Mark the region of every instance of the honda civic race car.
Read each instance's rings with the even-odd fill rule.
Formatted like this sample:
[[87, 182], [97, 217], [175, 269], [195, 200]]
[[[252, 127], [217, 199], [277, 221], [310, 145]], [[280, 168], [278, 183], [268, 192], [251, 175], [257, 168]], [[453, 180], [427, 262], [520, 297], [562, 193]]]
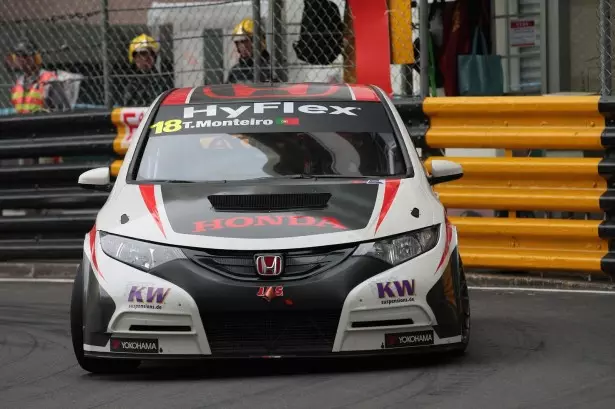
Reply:
[[262, 86], [224, 85], [170, 90], [159, 96], [146, 111], [114, 180], [108, 168], [92, 169], [79, 177], [81, 187], [111, 191], [84, 243], [83, 257], [74, 282], [70, 315], [74, 351], [80, 367], [91, 372], [117, 372], [135, 369], [143, 360], [214, 358], [328, 357], [399, 354], [429, 350], [464, 353], [470, 337], [469, 296], [456, 233], [432, 185], [463, 177], [460, 165], [443, 160], [433, 160], [430, 173], [424, 168], [408, 132], [389, 97], [379, 87], [341, 84], [279, 84]]

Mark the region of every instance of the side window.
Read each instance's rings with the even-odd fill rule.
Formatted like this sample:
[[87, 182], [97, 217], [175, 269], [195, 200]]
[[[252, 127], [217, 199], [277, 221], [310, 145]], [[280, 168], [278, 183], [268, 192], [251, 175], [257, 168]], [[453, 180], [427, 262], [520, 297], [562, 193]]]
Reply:
[[393, 134], [384, 134], [383, 132], [378, 140], [379, 142], [379, 147], [384, 155], [386, 155], [389, 165], [390, 169], [387, 170], [393, 174], [399, 174], [405, 172], [404, 160], [402, 152], [400, 147], [398, 144], [396, 139]]

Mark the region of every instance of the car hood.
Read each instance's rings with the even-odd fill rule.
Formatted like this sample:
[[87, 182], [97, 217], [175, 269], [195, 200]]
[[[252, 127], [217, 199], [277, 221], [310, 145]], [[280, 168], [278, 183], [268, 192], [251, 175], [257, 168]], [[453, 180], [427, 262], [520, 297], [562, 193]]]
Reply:
[[307, 181], [303, 180], [285, 180], [273, 183], [234, 184], [176, 183], [145, 185], [127, 184], [114, 191], [98, 216], [96, 229], [115, 234], [155, 242], [187, 247], [219, 249], [278, 249], [312, 247], [370, 240], [432, 225], [443, 219], [443, 210], [435, 197], [422, 190], [416, 179], [386, 180]]

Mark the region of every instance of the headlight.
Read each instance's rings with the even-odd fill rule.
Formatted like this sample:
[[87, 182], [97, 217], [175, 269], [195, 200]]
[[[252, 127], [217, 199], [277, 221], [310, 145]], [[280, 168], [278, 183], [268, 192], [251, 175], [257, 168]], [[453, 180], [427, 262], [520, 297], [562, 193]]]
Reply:
[[438, 241], [440, 224], [394, 237], [380, 240], [373, 242], [361, 244], [354, 253], [355, 256], [370, 256], [381, 260], [394, 266], [409, 260], [432, 249]]
[[100, 241], [103, 252], [110, 257], [141, 270], [147, 271], [170, 261], [178, 259], [185, 259], [186, 257], [180, 249], [136, 240], [110, 234], [100, 231]]

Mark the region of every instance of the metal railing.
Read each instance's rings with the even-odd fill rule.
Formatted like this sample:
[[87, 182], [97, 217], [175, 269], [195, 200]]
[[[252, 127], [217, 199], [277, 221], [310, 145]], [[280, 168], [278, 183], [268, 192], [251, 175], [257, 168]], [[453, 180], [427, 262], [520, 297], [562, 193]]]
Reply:
[[[111, 120], [110, 111], [8, 117], [0, 118], [1, 137], [0, 142], [0, 160], [5, 163], [0, 169], [0, 260], [29, 259], [76, 259], [82, 247], [84, 234], [91, 228], [95, 215], [107, 198], [107, 193], [87, 191], [78, 187], [76, 182], [81, 173], [100, 166], [110, 166], [115, 156], [113, 144], [117, 131]], [[57, 158], [60, 160], [44, 160], [44, 158]]]

